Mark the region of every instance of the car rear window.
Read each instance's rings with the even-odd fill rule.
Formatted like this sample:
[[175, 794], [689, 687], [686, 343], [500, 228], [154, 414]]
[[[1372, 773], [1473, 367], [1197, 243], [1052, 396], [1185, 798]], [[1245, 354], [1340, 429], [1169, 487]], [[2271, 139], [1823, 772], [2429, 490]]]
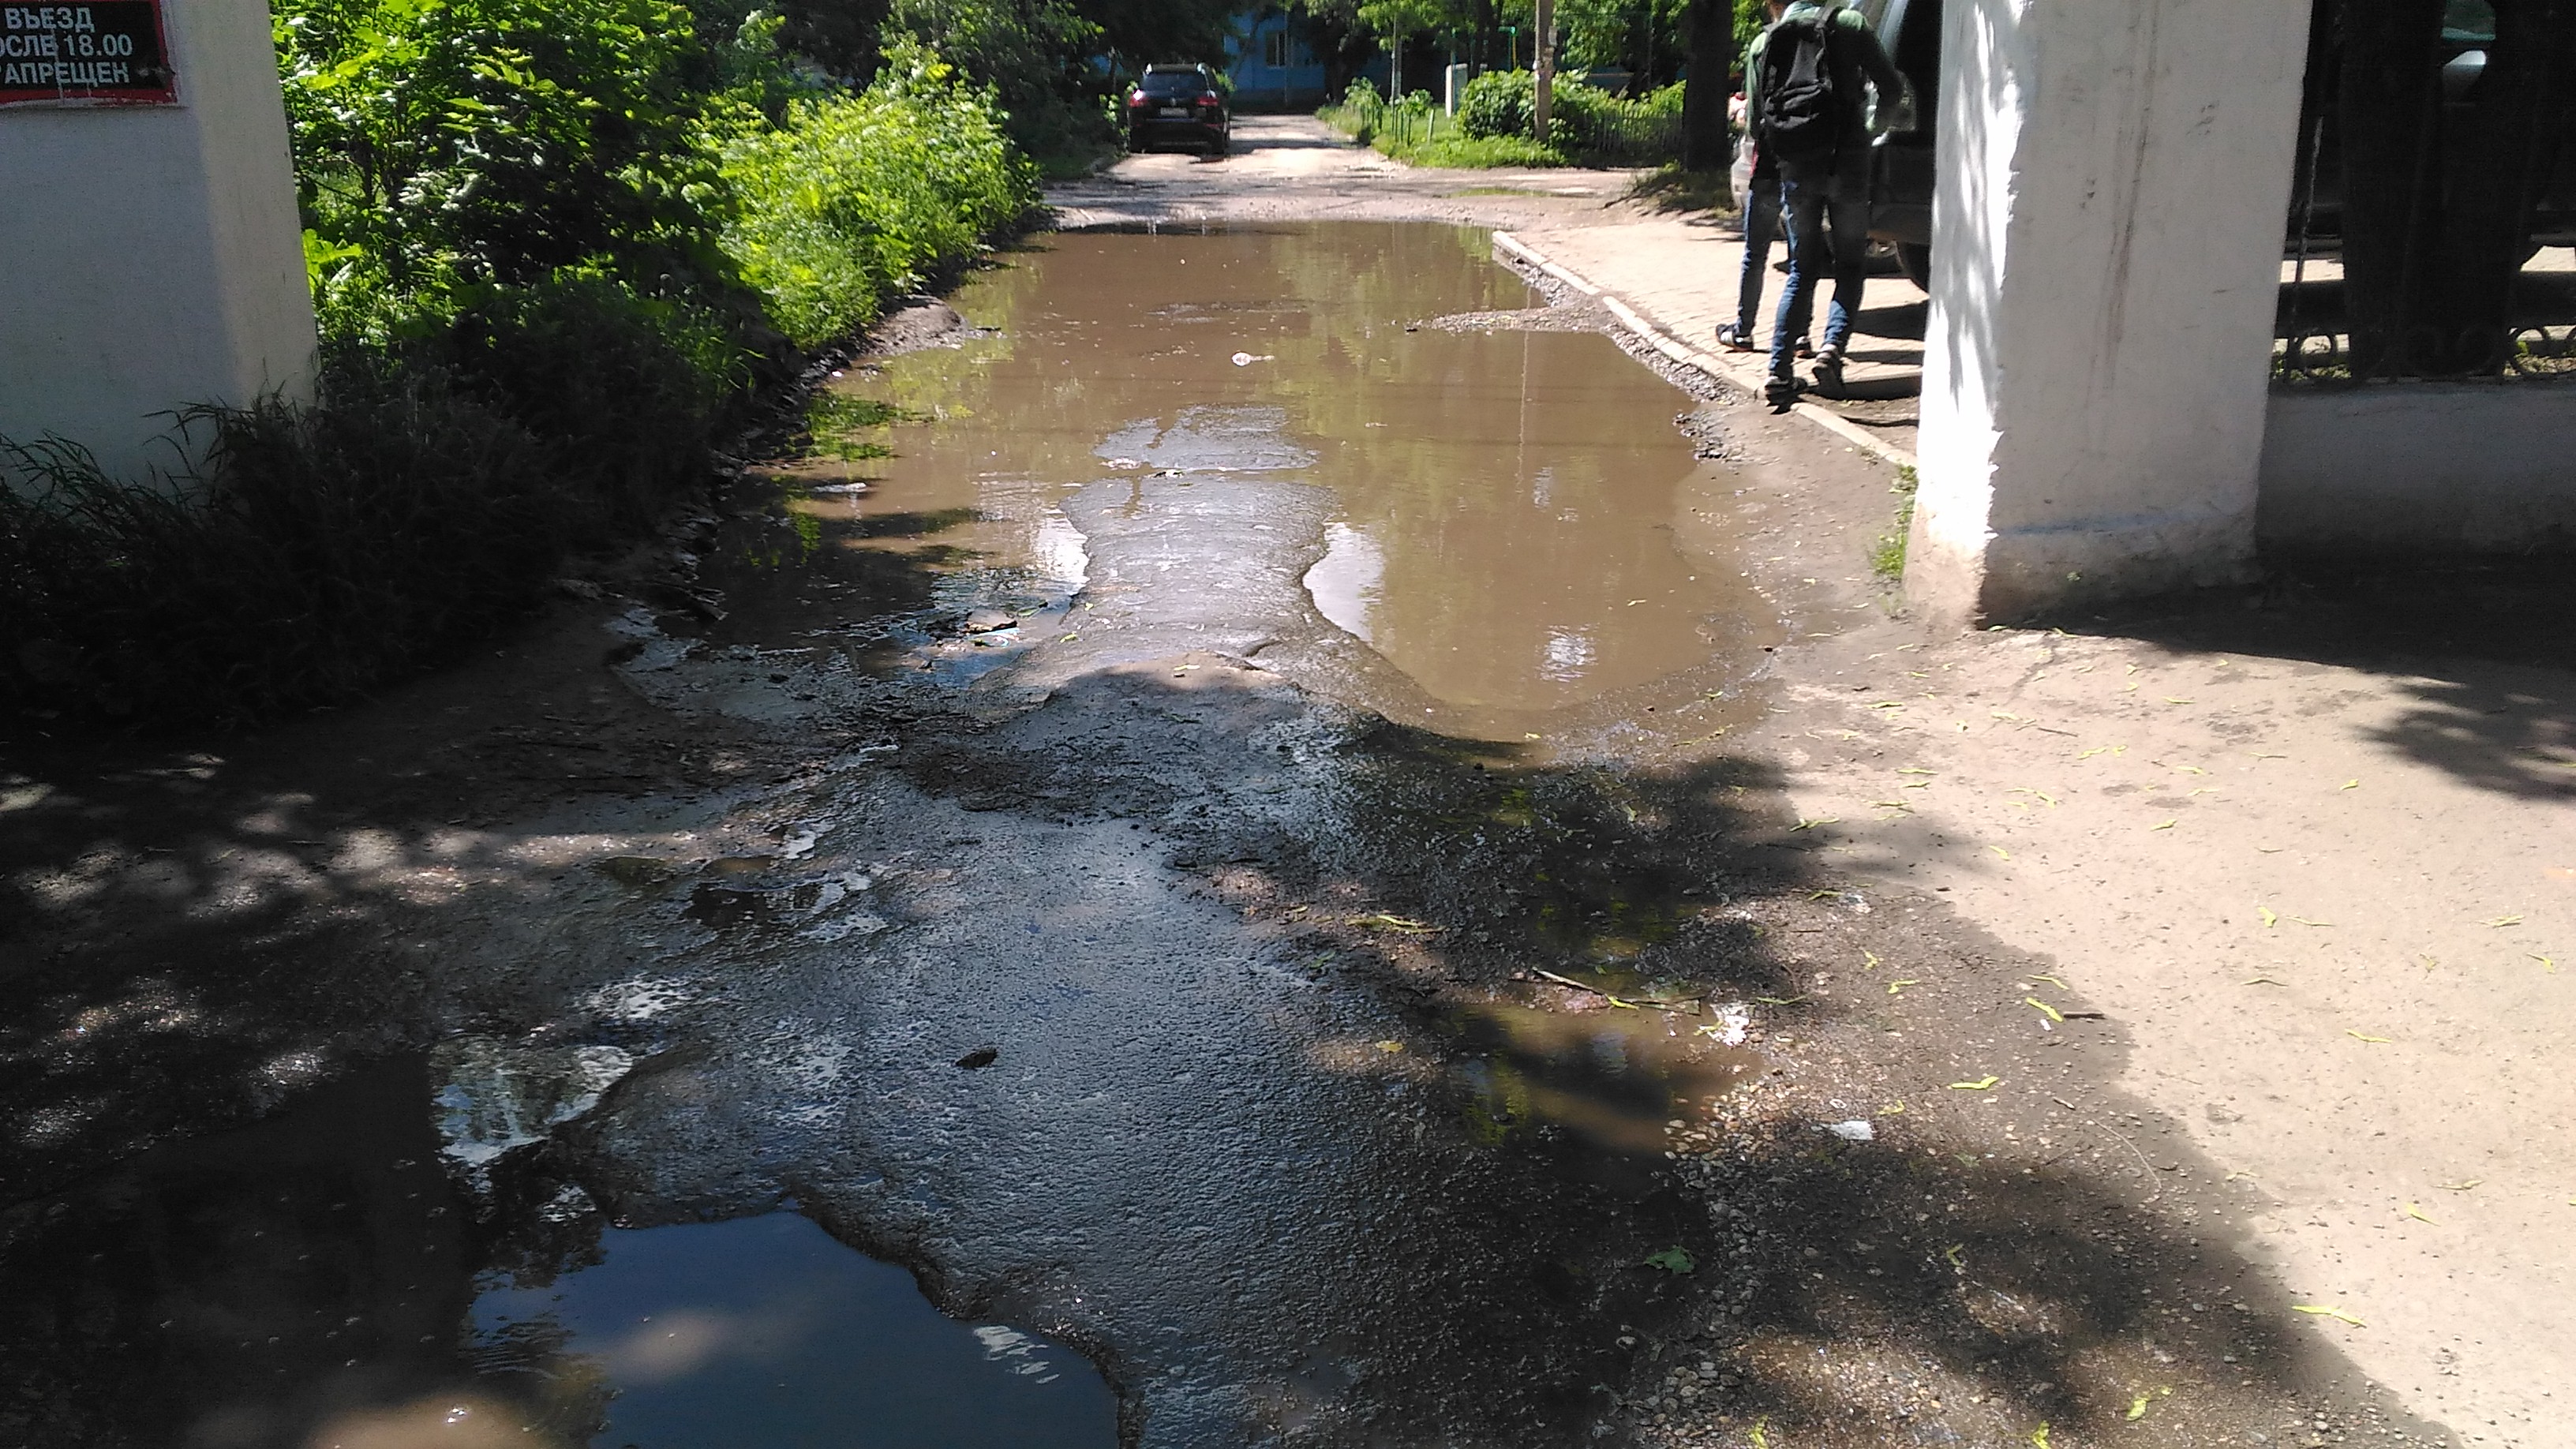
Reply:
[[2448, 44], [2484, 44], [2494, 42], [2496, 31], [2496, 20], [2491, 0], [2450, 0], [2445, 8], [2444, 25], [2444, 39]]
[[1151, 94], [1198, 94], [1207, 87], [1204, 78], [1193, 72], [1176, 73], [1149, 73], [1141, 80], [1141, 88]]

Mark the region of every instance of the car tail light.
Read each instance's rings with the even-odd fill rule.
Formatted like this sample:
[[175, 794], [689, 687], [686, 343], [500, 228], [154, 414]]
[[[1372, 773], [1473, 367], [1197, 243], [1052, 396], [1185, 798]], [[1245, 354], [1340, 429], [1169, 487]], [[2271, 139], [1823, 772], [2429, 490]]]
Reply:
[[1146, 105], [1146, 97], [1142, 91], [1139, 89], [1131, 92], [1127, 98], [1126, 103], [1130, 108], [1140, 108]]
[[1220, 104], [1220, 97], [1213, 90], [1203, 93], [1199, 100], [1200, 105], [1207, 107], [1214, 107]]

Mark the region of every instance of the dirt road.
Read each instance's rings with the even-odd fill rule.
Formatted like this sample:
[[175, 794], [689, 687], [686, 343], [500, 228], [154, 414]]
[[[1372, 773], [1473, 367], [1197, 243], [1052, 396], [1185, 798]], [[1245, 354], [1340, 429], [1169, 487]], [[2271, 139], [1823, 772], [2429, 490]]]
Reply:
[[[1139, 157], [1060, 196], [1068, 231], [1034, 240], [825, 382], [825, 396], [898, 420], [756, 470], [664, 549], [569, 580], [559, 615], [381, 703], [238, 740], [150, 748], [24, 737], [0, 779], [8, 1171], [0, 1275], [28, 1311], [0, 1329], [0, 1428], [31, 1443], [316, 1443], [456, 1412], [506, 1443], [655, 1442], [647, 1412], [715, 1412], [751, 1443], [792, 1372], [749, 1324], [836, 1346], [881, 1330], [671, 1298], [623, 1301], [632, 1338], [585, 1338], [585, 1290], [647, 1250], [792, 1280], [810, 1270], [660, 1234], [791, 1210], [915, 1277], [999, 1356], [921, 1377], [888, 1414], [1105, 1380], [1125, 1444], [2552, 1444], [2566, 1338], [2548, 1208], [2569, 1193], [2562, 1093], [2535, 1065], [2567, 1007], [2551, 948], [2558, 661], [2466, 665], [2440, 619], [2307, 594], [2059, 633], [1932, 638], [1896, 619], [1864, 560], [1891, 507], [1886, 470], [1797, 420], [1678, 392], [1489, 260], [1477, 226], [1618, 228], [1625, 176], [1397, 171], [1299, 121], [1245, 118], [1233, 160]], [[992, 1441], [1091, 1412], [1038, 1396]], [[569, 1305], [516, 1327], [494, 1304], [548, 1291]]]

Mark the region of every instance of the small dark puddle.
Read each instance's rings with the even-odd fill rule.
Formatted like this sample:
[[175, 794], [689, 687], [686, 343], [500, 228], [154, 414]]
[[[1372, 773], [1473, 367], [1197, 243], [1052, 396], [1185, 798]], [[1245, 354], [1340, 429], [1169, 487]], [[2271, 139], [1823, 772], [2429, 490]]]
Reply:
[[1569, 1012], [1513, 1002], [1497, 1002], [1458, 1012], [1443, 1024], [1459, 1044], [1454, 1072], [1470, 1093], [1470, 1122], [1479, 1134], [1495, 1141], [1545, 1123], [1568, 1129], [1596, 1147], [1616, 1154], [1660, 1157], [1668, 1145], [1667, 1121], [1692, 1120], [1763, 1065], [1758, 1053], [1724, 1044], [1710, 1033], [1723, 1028], [1716, 1019], [1640, 1008]]
[[1005, 1326], [954, 1322], [924, 1299], [905, 1270], [857, 1254], [796, 1214], [643, 1229], [614, 1228], [583, 1192], [542, 1166], [544, 1127], [587, 1105], [626, 1062], [615, 1049], [478, 1045], [472, 1041], [368, 1068], [253, 1126], [151, 1150], [62, 1194], [0, 1212], [0, 1443], [252, 1449], [487, 1448], [757, 1449], [761, 1446], [1113, 1446], [1116, 1400], [1096, 1371], [1076, 1353]]

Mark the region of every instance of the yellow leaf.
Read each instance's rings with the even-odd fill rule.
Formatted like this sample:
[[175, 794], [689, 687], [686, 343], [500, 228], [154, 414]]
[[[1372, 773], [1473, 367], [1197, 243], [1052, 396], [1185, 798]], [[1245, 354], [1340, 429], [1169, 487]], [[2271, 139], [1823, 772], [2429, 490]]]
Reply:
[[1838, 816], [1814, 819], [1800, 819], [1792, 828], [1792, 833], [1808, 830], [1820, 826], [1839, 822]]
[[2403, 1205], [2402, 1211], [2405, 1216], [2425, 1223], [2429, 1225], [2438, 1225], [2435, 1220], [2428, 1216], [2416, 1203], [2408, 1202]]
[[2145, 1416], [2152, 1397], [2145, 1393], [2134, 1396], [2124, 1419], [2133, 1422], [2141, 1419]]
[[1906, 1110], [1904, 1102], [1899, 1101], [1880, 1108], [1880, 1115], [1902, 1115]]
[[2481, 1184], [2484, 1179], [2469, 1179], [2457, 1183], [2440, 1185], [2444, 1190], [2457, 1191], [2467, 1191]]
[[2180, 765], [2171, 767], [2178, 771], [2203, 776], [2209, 775], [2209, 771], [2203, 768], [2189, 765]]
[[2003, 859], [2010, 860], [2011, 856], [2008, 850], [2000, 846], [1988, 845], [1988, 849]]
[[2030, 1443], [2037, 1449], [2051, 1449], [2050, 1438], [2050, 1425], [2044, 1421], [2030, 1434]]
[[1386, 1053], [1402, 1053], [1405, 1049], [1403, 1042], [1392, 1040], [1382, 1040], [1373, 1043], [1377, 1050]]
[[2355, 1326], [2367, 1326], [2361, 1319], [2345, 1311], [2335, 1307], [2319, 1305], [2299, 1305], [2293, 1304], [2294, 1311], [2304, 1314], [2331, 1317]]
[[1999, 1077], [1990, 1074], [1974, 1082], [1955, 1082], [1948, 1084], [1949, 1088], [1955, 1090], [1982, 1091], [1990, 1090], [2002, 1081]]
[[2359, 788], [2360, 783], [2357, 778], [2346, 781], [2339, 789], [2344, 790], [2350, 790]]
[[1888, 985], [1887, 990], [1888, 994], [1893, 995], [1901, 994], [1902, 988], [1920, 983], [1917, 979], [1900, 979], [1891, 981]]
[[2032, 974], [2028, 979], [2035, 982], [2044, 982], [2058, 987], [2062, 989], [2071, 990], [2062, 980], [2051, 975]]
[[1963, 1244], [1954, 1244], [1944, 1250], [1944, 1258], [1955, 1268], [1963, 1268]]
[[2172, 829], [2177, 825], [2178, 821], [2173, 819], [2169, 819], [2149, 828], [2156, 831]]
[[1766, 1433], [1767, 1417], [1758, 1420], [1750, 1432], [1750, 1442], [1754, 1449], [1769, 1449], [1769, 1441]]
[[2277, 986], [2284, 986], [2288, 984], [2268, 976], [2259, 976], [2249, 979], [2240, 984], [2247, 985], [2269, 984]]
[[1436, 933], [1440, 928], [1414, 919], [1383, 913], [1349, 917], [1347, 924], [1409, 935], [1426, 935]]
[[1872, 952], [1864, 947], [1865, 968], [1874, 970], [1881, 964], [1881, 960]]
[[2526, 953], [2529, 958], [2538, 961], [2543, 965], [2546, 972], [2555, 973], [2557, 966], [2552, 957], [2535, 953]]
[[2258, 906], [2258, 913], [2262, 926], [2267, 929], [2275, 927], [2279, 918], [2276, 913], [2266, 907]]
[[2165, 702], [2176, 704], [2188, 704], [2194, 702], [2191, 698], [2166, 696]]
[[1936, 772], [1920, 767], [1900, 767], [1896, 773], [1926, 776], [1934, 776]]
[[2034, 997], [2024, 997], [2025, 1003], [2037, 1009], [2053, 1023], [2062, 1023], [2065, 1019], [2062, 1013], [2052, 1006]]
[[2383, 1044], [2390, 1043], [2393, 1039], [2381, 1036], [2368, 1035], [2355, 1030], [2347, 1029], [2346, 1034], [2362, 1042]]
[[2520, 914], [2503, 916], [2484, 922], [2488, 927], [2499, 929], [2520, 924], [2523, 918]]

